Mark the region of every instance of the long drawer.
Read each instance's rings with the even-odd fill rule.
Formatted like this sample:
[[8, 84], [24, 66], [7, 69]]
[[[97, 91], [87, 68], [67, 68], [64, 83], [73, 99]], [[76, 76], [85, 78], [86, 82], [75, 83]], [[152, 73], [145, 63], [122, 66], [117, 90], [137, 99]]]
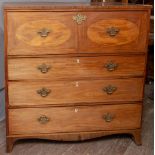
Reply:
[[35, 134], [61, 132], [73, 132], [86, 131], [107, 130], [130, 129], [136, 128], [140, 128], [141, 116], [142, 107], [141, 104], [125, 104], [123, 105], [111, 105], [97, 106], [67, 107], [63, 107], [41, 108], [35, 108], [13, 109], [9, 109], [9, 134]]
[[26, 58], [16, 59], [18, 58], [8, 60], [8, 72], [9, 80], [35, 79], [52, 79], [50, 80], [57, 79], [65, 79], [63, 78], [71, 79], [87, 77], [88, 78], [100, 78], [105, 77], [126, 76], [144, 76], [145, 64], [145, 56], [141, 55], [137, 56], [110, 56], [82, 57], [62, 57], [40, 58]]
[[35, 82], [9, 82], [9, 104], [12, 106], [16, 105], [20, 106], [25, 105], [45, 105], [49, 104], [53, 105], [60, 104], [64, 104], [85, 103], [100, 102], [123, 101], [137, 101], [142, 100], [143, 89], [143, 85], [144, 79], [142, 78], [132, 78], [130, 79], [117, 79], [109, 80], [111, 79], [105, 80], [92, 80], [88, 81], [84, 80], [78, 81], [57, 81]]

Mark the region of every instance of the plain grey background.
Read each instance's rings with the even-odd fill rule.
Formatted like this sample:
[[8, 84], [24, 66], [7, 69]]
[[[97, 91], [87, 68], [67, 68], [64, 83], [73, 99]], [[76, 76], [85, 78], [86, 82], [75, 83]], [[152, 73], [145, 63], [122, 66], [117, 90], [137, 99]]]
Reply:
[[[3, 14], [2, 7], [4, 2], [88, 2], [91, 0], [49, 0], [51, 1], [47, 0], [0, 0], [0, 88], [4, 87], [4, 47], [3, 42], [4, 44], [3, 33], [4, 35], [3, 26]], [[0, 121], [5, 118], [5, 106], [4, 91], [0, 92]]]

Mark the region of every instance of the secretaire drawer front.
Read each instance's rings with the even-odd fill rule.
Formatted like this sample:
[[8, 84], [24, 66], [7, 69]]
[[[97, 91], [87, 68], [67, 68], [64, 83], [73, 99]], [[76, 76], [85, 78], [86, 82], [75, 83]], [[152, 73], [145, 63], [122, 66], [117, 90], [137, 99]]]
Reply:
[[7, 20], [8, 24], [7, 26], [8, 34], [7, 39], [8, 37], [8, 55], [32, 55], [39, 54], [37, 55], [46, 54], [58, 54], [71, 53], [75, 53], [77, 46], [77, 37], [76, 33], [77, 29], [77, 25], [73, 22], [72, 17], [75, 13], [69, 12], [15, 12], [8, 12], [7, 15]]
[[67, 79], [88, 78], [100, 78], [104, 77], [129, 76], [144, 76], [145, 64], [145, 56], [102, 56], [98, 57], [83, 57], [57, 58], [35, 58], [9, 59], [8, 62], [8, 74], [9, 80], [31, 79], [35, 79], [33, 80], [40, 79], [62, 79], [66, 78]]
[[96, 102], [122, 101], [137, 101], [142, 100], [143, 87], [143, 83], [144, 79], [142, 78], [137, 78], [132, 79], [126, 79], [104, 80], [97, 80], [83, 81], [85, 80], [77, 81], [49, 81], [43, 82], [45, 81], [37, 82], [9, 82], [9, 104], [12, 106], [16, 105], [20, 106], [27, 105], [45, 105], [49, 104], [53, 105], [60, 104], [89, 103]]
[[[127, 129], [140, 128], [141, 114], [141, 112], [142, 108], [140, 104], [126, 104], [124, 105], [113, 105], [107, 106], [109, 105], [101, 106], [88, 106], [76, 107], [64, 107], [42, 108], [36, 108], [14, 109], [10, 109], [9, 112], [9, 120], [10, 124], [9, 133], [12, 134], [32, 134], [45, 133], [64, 132], [89, 131], [102, 130], [106, 130]], [[25, 124], [26, 126], [26, 131], [25, 128]]]
[[141, 11], [137, 12], [131, 11], [127, 11], [123, 13], [118, 11], [116, 12], [111, 12], [107, 11], [109, 12], [80, 12], [81, 16], [86, 16], [87, 20], [82, 22], [82, 24], [80, 24], [79, 35], [80, 33], [80, 49], [79, 53], [80, 52], [86, 52], [95, 53], [93, 52], [101, 53], [99, 52], [106, 53], [112, 53], [129, 52], [133, 53], [134, 52], [146, 52], [146, 44], [147, 32], [148, 32], [147, 28], [147, 24], [149, 19], [147, 19], [147, 12], [143, 12]]

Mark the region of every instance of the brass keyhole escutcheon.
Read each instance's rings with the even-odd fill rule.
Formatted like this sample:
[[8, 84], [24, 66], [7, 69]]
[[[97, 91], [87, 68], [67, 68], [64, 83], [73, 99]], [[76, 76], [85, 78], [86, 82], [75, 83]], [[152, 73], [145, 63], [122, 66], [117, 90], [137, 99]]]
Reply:
[[87, 16], [85, 15], [83, 15], [79, 13], [77, 15], [73, 16], [73, 20], [76, 21], [77, 24], [83, 24], [81, 23], [87, 19]]

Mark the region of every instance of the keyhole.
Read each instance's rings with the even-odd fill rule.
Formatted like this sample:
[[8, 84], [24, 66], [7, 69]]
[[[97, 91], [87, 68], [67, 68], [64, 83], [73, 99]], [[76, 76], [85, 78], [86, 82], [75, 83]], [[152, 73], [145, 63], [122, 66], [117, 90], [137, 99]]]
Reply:
[[79, 111], [76, 107], [75, 109], [75, 113], [77, 113]]
[[76, 59], [77, 63], [80, 63], [80, 59]]
[[79, 82], [76, 82], [75, 85], [77, 87], [79, 87]]

